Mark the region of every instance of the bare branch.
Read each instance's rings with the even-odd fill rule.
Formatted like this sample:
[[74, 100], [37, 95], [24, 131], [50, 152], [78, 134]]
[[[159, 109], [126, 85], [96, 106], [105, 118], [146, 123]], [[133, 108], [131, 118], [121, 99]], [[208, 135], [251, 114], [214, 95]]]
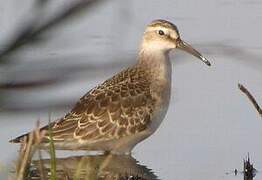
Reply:
[[246, 95], [254, 106], [262, 118], [262, 110], [256, 101], [256, 100], [252, 95], [247, 89], [247, 88], [243, 86], [243, 85], [239, 83], [238, 86], [241, 91], [245, 94], [246, 94]]

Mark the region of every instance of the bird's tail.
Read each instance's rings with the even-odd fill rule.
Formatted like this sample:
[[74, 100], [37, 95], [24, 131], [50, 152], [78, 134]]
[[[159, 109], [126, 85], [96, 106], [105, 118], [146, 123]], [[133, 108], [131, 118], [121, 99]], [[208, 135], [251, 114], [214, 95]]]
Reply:
[[[44, 136], [45, 133], [48, 127], [49, 126], [45, 126], [37, 130], [34, 130], [32, 131], [19, 136], [13, 139], [9, 140], [10, 143], [21, 143], [26, 141], [26, 143], [29, 139], [30, 134], [32, 133], [34, 139], [37, 138], [39, 138], [39, 134], [41, 136]], [[45, 139], [42, 137], [43, 139], [40, 140], [42, 141]], [[52, 122], [51, 126], [53, 124]]]
[[28, 139], [29, 133], [25, 133], [27, 134], [24, 134], [8, 141], [11, 143], [21, 143], [25, 140], [23, 139]]

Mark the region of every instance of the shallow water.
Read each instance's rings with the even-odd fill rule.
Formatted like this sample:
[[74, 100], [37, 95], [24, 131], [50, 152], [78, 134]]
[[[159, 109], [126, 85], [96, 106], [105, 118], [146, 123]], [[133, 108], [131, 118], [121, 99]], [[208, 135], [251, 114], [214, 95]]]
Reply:
[[[136, 159], [129, 155], [112, 155], [107, 155], [85, 156], [75, 156], [60, 158], [57, 159], [56, 163], [57, 171], [56, 169], [57, 175], [57, 179], [62, 180], [67, 178], [72, 180], [75, 176], [78, 179], [109, 179], [107, 180], [114, 179], [133, 179], [145, 179], [156, 180], [158, 179], [154, 173], [149, 169], [145, 166], [141, 165]], [[41, 172], [39, 166], [41, 163], [45, 167], [41, 170], [47, 174], [50, 172], [50, 162], [47, 158], [47, 160], [37, 161], [33, 161], [31, 165], [30, 170], [29, 176], [35, 179], [39, 179]]]
[[[169, 109], [165, 119], [156, 133], [136, 147], [133, 152], [133, 157], [141, 163], [151, 169], [161, 179], [168, 179], [201, 180], [205, 179], [220, 180], [243, 179], [243, 175], [234, 176], [232, 171], [236, 168], [242, 171], [243, 161], [249, 151], [253, 163], [258, 172], [254, 179], [261, 179], [262, 161], [262, 145], [260, 139], [262, 135], [262, 121], [248, 100], [237, 88], [237, 83], [240, 82], [248, 87], [261, 103], [262, 41], [260, 35], [262, 27], [261, 20], [261, 13], [262, 3], [258, 0], [247, 1], [243, 0], [236, 1], [232, 0], [174, 1], [169, 0], [157, 1], [127, 1], [118, 0], [102, 3], [94, 10], [87, 13], [81, 19], [77, 19], [45, 35], [51, 39], [47, 39], [41, 46], [27, 47], [13, 58], [16, 63], [0, 67], [0, 82], [17, 82], [41, 80], [48, 80], [56, 76], [58, 80], [53, 84], [31, 88], [9, 89], [0, 91], [2, 110], [0, 114], [1, 140], [0, 168], [4, 164], [4, 171], [0, 177], [6, 177], [6, 167], [10, 166], [17, 157], [18, 145], [9, 144], [8, 140], [33, 128], [37, 119], [41, 119], [41, 124], [47, 123], [48, 114], [51, 110], [53, 119], [63, 116], [84, 93], [97, 84], [133, 62], [142, 33], [146, 24], [152, 20], [161, 18], [168, 19], [177, 25], [183, 39], [190, 43], [206, 56], [213, 65], [209, 68], [193, 57], [178, 51], [170, 55], [173, 60], [172, 89], [172, 96]], [[16, 12], [15, 1], [7, 1], [0, 0], [0, 20], [3, 27], [0, 32], [2, 42], [18, 22], [22, 21], [20, 16], [28, 13], [27, 8], [31, 2], [19, 4], [21, 10]], [[0, 47], [5, 47], [1, 42]]]

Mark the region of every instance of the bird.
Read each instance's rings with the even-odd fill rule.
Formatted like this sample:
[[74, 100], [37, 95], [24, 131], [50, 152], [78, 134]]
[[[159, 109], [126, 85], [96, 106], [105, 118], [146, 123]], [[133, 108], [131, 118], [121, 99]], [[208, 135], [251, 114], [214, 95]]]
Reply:
[[[138, 53], [136, 62], [87, 92], [63, 118], [56, 120], [48, 125], [41, 128], [41, 132], [47, 131], [43, 136], [40, 143], [43, 148], [48, 147], [50, 139], [48, 128], [50, 128], [52, 133], [52, 139], [55, 149], [68, 150], [76, 150], [99, 151], [109, 152], [113, 154], [129, 154], [137, 144], [150, 136], [158, 129], [168, 110], [171, 92], [171, 77], [172, 69], [169, 54], [171, 50], [178, 49], [182, 50], [196, 57], [210, 67], [211, 63], [195, 49], [189, 44], [182, 40], [179, 32], [177, 26], [169, 21], [161, 19], [157, 19], [147, 25], [144, 32]], [[13, 143], [21, 143], [24, 138], [30, 135], [27, 133], [9, 141]]]

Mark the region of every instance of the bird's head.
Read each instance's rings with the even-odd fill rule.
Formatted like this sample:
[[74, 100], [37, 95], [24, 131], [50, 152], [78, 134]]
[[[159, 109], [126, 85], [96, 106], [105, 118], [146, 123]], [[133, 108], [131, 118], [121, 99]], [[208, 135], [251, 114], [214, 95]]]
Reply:
[[209, 61], [190, 45], [181, 39], [180, 36], [179, 32], [176, 26], [170, 22], [165, 20], [155, 20], [152, 22], [147, 26], [143, 36], [142, 47], [144, 49], [149, 49], [157, 51], [169, 52], [170, 50], [175, 49], [177, 48], [187, 52], [198, 58], [202, 61], [207, 65], [209, 66], [211, 65]]

